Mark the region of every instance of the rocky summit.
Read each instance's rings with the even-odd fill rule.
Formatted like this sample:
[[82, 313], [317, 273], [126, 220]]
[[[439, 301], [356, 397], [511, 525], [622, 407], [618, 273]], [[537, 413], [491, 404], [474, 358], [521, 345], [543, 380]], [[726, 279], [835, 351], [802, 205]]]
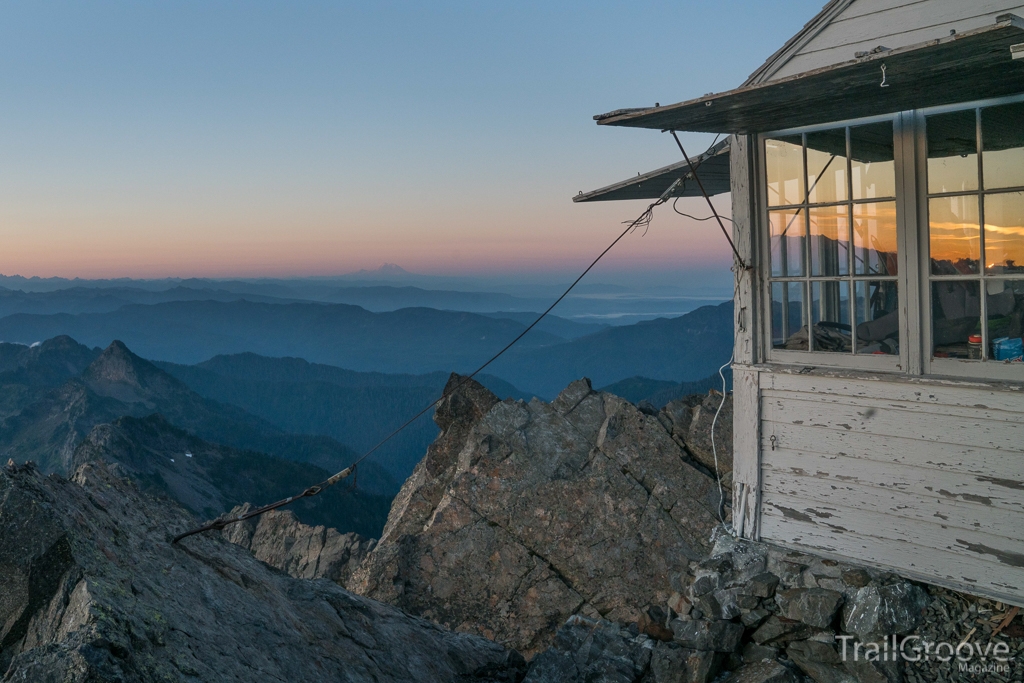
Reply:
[[197, 521], [174, 502], [148, 497], [103, 461], [82, 465], [69, 481], [56, 475], [45, 477], [33, 466], [9, 464], [0, 474], [0, 668], [4, 682], [65, 683], [179, 681], [517, 681], [526, 668], [520, 655], [477, 635], [455, 633], [372, 600], [351, 594], [332, 582], [295, 579], [264, 564], [243, 549], [211, 533], [171, 545], [171, 538]]
[[[206, 445], [163, 424], [162, 418], [126, 418], [96, 429], [76, 455], [77, 468], [69, 480], [11, 461], [0, 473], [0, 668], [3, 682], [69, 683], [167, 681], [387, 681], [543, 683], [928, 683], [963, 680], [947, 661], [855, 658], [850, 649], [906, 636], [914, 643], [1000, 644], [1013, 662], [1024, 661], [1024, 628], [1016, 607], [914, 582], [876, 567], [860, 567], [730, 536], [728, 506], [712, 473], [729, 480], [731, 401], [716, 392], [672, 402], [659, 412], [575, 382], [550, 403], [500, 400], [477, 383], [454, 376], [434, 418], [442, 431], [398, 495], [380, 540], [302, 522], [290, 511], [277, 511], [172, 545], [174, 535], [199, 523], [193, 513], [166, 493], [202, 492], [202, 476], [154, 488], [152, 457], [184, 450], [219, 463]], [[1024, 681], [1024, 670], [1015, 664], [1007, 675], [985, 669], [994, 660], [979, 660], [971, 680]], [[125, 439], [145, 426], [161, 438]], [[231, 510], [233, 516], [252, 508], [246, 503]], [[161, 480], [176, 471], [163, 466]]]
[[575, 381], [552, 402], [500, 400], [479, 384], [453, 374], [448, 389], [463, 385], [437, 408], [435, 419], [442, 432], [397, 496], [380, 541], [348, 583], [350, 589], [461, 631], [483, 635], [530, 656], [553, 643], [556, 630], [572, 615], [635, 623], [643, 606], [669, 598], [669, 575], [709, 552], [711, 531], [720, 520], [720, 493], [715, 480], [699, 467], [659, 420], [619, 397], [592, 390], [588, 380]]

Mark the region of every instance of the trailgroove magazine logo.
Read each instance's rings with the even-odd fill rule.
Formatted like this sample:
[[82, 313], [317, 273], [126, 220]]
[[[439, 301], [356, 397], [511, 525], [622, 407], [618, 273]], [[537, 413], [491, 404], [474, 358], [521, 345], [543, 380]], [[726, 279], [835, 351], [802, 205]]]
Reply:
[[917, 635], [900, 636], [892, 635], [879, 642], [860, 642], [851, 635], [837, 635], [836, 640], [842, 643], [840, 655], [843, 661], [893, 662], [901, 660], [908, 662], [938, 662], [945, 663], [956, 662], [958, 672], [971, 674], [992, 673], [1009, 675], [1014, 658], [1010, 656], [1010, 646], [1004, 641], [979, 642], [967, 640], [957, 643], [927, 640]]

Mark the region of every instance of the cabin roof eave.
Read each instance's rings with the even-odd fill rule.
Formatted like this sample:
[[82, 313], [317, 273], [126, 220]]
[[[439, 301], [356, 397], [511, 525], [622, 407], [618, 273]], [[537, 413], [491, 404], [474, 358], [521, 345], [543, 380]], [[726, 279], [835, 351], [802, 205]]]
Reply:
[[1010, 47], [1024, 41], [1024, 19], [1010, 14], [999, 16], [993, 25], [897, 49], [880, 52], [781, 79], [741, 86], [740, 88], [671, 105], [625, 111], [619, 110], [594, 117], [599, 125], [604, 125], [700, 132], [746, 134], [863, 117], [1020, 93], [1024, 88], [1024, 60], [1014, 60]]
[[[660, 198], [678, 179], [682, 180], [667, 197], [671, 198], [700, 196], [701, 192], [696, 182], [687, 162], [682, 161], [588, 192], [582, 192], [573, 197], [573, 201], [579, 203], [598, 201], [639, 200], [651, 200]], [[702, 154], [692, 159], [705, 189], [712, 196], [730, 191], [730, 146], [727, 138], [719, 142]]]

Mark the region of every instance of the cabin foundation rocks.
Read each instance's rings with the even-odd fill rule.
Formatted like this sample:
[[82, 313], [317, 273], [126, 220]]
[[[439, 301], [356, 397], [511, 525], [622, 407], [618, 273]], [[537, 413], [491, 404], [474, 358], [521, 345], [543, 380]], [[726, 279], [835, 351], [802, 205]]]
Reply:
[[[600, 681], [631, 683], [799, 683], [887, 683], [972, 680], [1017, 681], [1024, 679], [1024, 668], [1011, 661], [1006, 675], [965, 677], [957, 661], [872, 661], [865, 655], [867, 643], [883, 643], [888, 637], [914, 635], [932, 643], [1005, 642], [1009, 657], [1024, 658], [1024, 625], [1010, 606], [933, 587], [925, 587], [884, 571], [847, 566], [830, 560], [734, 538], [721, 533], [707, 559], [692, 562], [687, 571], [670, 577], [675, 590], [665, 604], [648, 605], [640, 621], [624, 626], [577, 616], [569, 619], [556, 636], [552, 647], [533, 658], [526, 680], [532, 683]], [[984, 667], [987, 663], [979, 658], [972, 664]]]
[[[721, 500], [718, 485], [673, 438], [657, 415], [646, 414], [622, 398], [593, 390], [588, 379], [572, 383], [553, 402], [500, 400], [476, 382], [469, 381], [437, 408], [435, 419], [442, 431], [395, 500], [381, 539], [347, 584], [350, 589], [459, 630], [488, 637], [530, 656], [551, 645], [559, 626], [572, 614], [624, 623], [639, 619], [637, 606], [669, 599], [669, 576], [709, 553], [711, 532], [719, 522]], [[453, 374], [447, 387], [454, 388], [463, 379]]]
[[180, 681], [308, 681], [395, 682], [420, 681], [516, 683], [527, 668], [520, 655], [482, 637], [451, 632], [378, 602], [353, 595], [330, 581], [295, 579], [260, 562], [248, 552], [214, 535], [200, 535], [171, 546], [173, 535], [195, 525], [196, 520], [178, 505], [146, 495], [102, 461], [80, 466], [70, 481], [56, 475], [45, 477], [33, 466], [10, 464], [0, 472], [0, 680], [6, 682], [65, 683]]

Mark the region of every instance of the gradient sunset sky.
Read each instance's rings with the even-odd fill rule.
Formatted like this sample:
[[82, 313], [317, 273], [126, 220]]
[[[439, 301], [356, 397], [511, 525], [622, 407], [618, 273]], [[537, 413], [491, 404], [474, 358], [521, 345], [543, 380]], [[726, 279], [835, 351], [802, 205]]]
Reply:
[[[339, 274], [391, 262], [415, 272], [440, 274], [561, 273], [585, 266], [644, 205], [638, 202], [573, 205], [570, 196], [679, 160], [672, 140], [656, 131], [598, 128], [590, 117], [615, 108], [669, 103], [736, 86], [819, 10], [822, 1], [734, 2], [365, 2], [357, 3], [267, 2], [6, 2], [0, 12], [0, 274], [79, 277], [295, 276]], [[689, 221], [661, 207], [647, 235], [633, 234], [602, 265], [606, 272], [637, 273], [728, 269], [730, 250], [714, 224]], [[700, 216], [709, 214], [702, 202], [687, 199], [679, 205]], [[695, 153], [708, 145], [709, 136], [683, 138]]]

